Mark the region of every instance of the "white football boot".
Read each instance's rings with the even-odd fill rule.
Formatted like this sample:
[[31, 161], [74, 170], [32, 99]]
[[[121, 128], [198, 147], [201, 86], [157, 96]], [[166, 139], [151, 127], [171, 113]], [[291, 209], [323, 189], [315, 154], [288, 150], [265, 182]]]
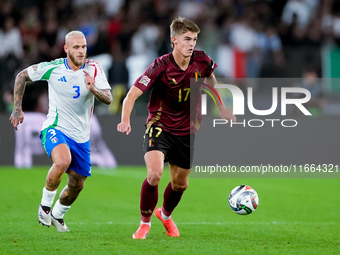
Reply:
[[63, 219], [57, 219], [53, 217], [53, 214], [51, 217], [52, 221], [52, 225], [55, 226], [56, 230], [59, 232], [70, 232], [70, 231]]
[[42, 208], [42, 205], [39, 205], [38, 213], [38, 217], [39, 223], [40, 223], [45, 226], [50, 227], [51, 225], [51, 211], [50, 209], [46, 211]]

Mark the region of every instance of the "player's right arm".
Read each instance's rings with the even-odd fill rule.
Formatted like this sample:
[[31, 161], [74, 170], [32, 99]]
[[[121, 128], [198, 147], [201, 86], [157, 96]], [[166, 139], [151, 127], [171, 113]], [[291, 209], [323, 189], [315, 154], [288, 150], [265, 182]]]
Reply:
[[131, 131], [130, 118], [130, 116], [136, 100], [139, 97], [143, 94], [143, 91], [135, 86], [132, 86], [128, 93], [123, 101], [122, 112], [121, 121], [117, 126], [117, 130], [128, 135]]
[[24, 118], [24, 114], [22, 110], [22, 103], [23, 95], [25, 90], [26, 82], [31, 80], [29, 77], [27, 69], [24, 69], [17, 75], [15, 79], [14, 92], [14, 108], [12, 113], [9, 119], [16, 130], [17, 130], [18, 125], [23, 122]]

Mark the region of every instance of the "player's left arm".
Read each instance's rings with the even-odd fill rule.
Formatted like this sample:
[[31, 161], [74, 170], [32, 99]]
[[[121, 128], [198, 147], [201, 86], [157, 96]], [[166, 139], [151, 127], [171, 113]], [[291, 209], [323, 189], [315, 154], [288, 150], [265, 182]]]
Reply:
[[[215, 100], [217, 104], [221, 118], [228, 120], [232, 120], [232, 122], [236, 122], [236, 118], [233, 114], [233, 111], [227, 108], [224, 104], [223, 100], [220, 101], [218, 98], [215, 98]], [[216, 77], [215, 77], [213, 73], [206, 79], [206, 83], [214, 88], [217, 83]], [[215, 89], [217, 93], [219, 97], [220, 95], [219, 89], [215, 88]], [[216, 95], [213, 96], [216, 97]]]
[[112, 96], [111, 91], [110, 89], [99, 89], [95, 86], [95, 82], [94, 78], [90, 76], [88, 72], [84, 71], [85, 75], [85, 84], [88, 90], [92, 92], [97, 99], [101, 102], [108, 105], [111, 104], [112, 100]]

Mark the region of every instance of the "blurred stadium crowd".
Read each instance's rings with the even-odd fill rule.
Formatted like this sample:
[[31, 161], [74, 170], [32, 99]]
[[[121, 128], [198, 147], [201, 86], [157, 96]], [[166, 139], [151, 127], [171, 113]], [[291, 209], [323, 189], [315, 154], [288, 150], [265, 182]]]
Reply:
[[[314, 72], [319, 78], [322, 74], [321, 53], [324, 46], [340, 44], [340, 0], [171, 0], [53, 0], [0, 0], [0, 112], [11, 112], [12, 93], [15, 75], [22, 69], [37, 62], [48, 61], [65, 56], [63, 48], [65, 34], [71, 30], [80, 30], [87, 36], [88, 56], [109, 56], [110, 62], [107, 71], [108, 79], [117, 98], [121, 99], [125, 92], [134, 81], [155, 58], [170, 51], [169, 25], [175, 17], [182, 16], [192, 20], [201, 27], [197, 48], [206, 51], [220, 66], [216, 71], [216, 77], [301, 77], [304, 71]], [[46, 86], [33, 88], [31, 99], [28, 92], [26, 110], [46, 112], [44, 108], [46, 97]], [[110, 113], [117, 113], [120, 106], [113, 106]]]

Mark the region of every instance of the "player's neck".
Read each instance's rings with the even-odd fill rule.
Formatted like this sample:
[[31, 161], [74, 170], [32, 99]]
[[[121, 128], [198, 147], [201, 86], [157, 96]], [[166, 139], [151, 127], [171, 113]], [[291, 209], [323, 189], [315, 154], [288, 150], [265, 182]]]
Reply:
[[179, 67], [180, 69], [185, 70], [186, 70], [190, 62], [191, 56], [185, 56], [180, 52], [176, 50], [173, 50], [172, 54], [174, 59], [176, 63]]

